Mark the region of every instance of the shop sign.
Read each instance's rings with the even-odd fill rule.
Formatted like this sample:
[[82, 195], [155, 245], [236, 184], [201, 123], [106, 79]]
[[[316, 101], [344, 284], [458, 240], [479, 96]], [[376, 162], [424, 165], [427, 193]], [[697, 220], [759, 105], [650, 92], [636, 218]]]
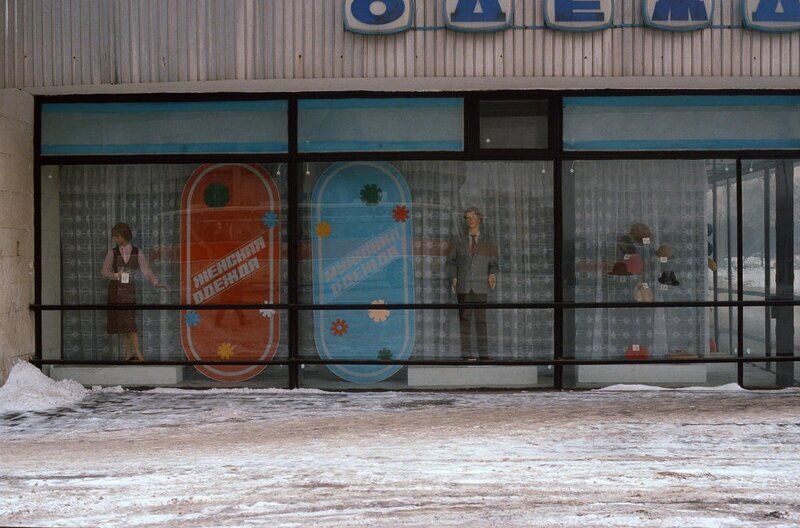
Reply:
[[[315, 185], [311, 201], [311, 227], [313, 266], [314, 304], [368, 304], [375, 307], [367, 310], [320, 310], [313, 313], [316, 348], [321, 358], [329, 360], [408, 360], [413, 349], [415, 340], [415, 310], [391, 310], [381, 307], [386, 304], [409, 304], [414, 302], [413, 215], [411, 195], [405, 177], [387, 162], [348, 162], [334, 164], [327, 168]], [[330, 364], [328, 369], [340, 378], [356, 383], [376, 383], [389, 378], [401, 369], [403, 365], [383, 364]]]
[[701, 29], [711, 25], [714, 7], [714, 0], [642, 0], [643, 18], [645, 25], [663, 30], [676, 31], [688, 31]]
[[[414, 0], [344, 0], [344, 24], [347, 31], [366, 34], [391, 34], [414, 29]], [[447, 28], [458, 31], [500, 31], [512, 27], [516, 0], [441, 0], [445, 24]], [[591, 31], [604, 29], [612, 26], [614, 13], [614, 0], [542, 0], [546, 27], [551, 29], [569, 31]], [[646, 26], [669, 31], [690, 31], [711, 27], [716, 0], [642, 0], [643, 21]], [[800, 0], [741, 0], [744, 26], [757, 31], [800, 31]]]
[[800, 30], [800, 0], [742, 0], [743, 17], [744, 25], [749, 28], [762, 31], [779, 32], [796, 31]]
[[544, 0], [544, 14], [546, 26], [553, 29], [569, 31], [591, 31], [604, 29], [612, 26], [613, 16], [613, 0]]
[[[280, 194], [270, 174], [258, 165], [232, 164], [202, 165], [192, 175], [184, 186], [181, 202], [181, 303], [191, 305], [236, 304], [278, 304], [280, 300], [280, 276], [281, 256], [280, 233]], [[188, 360], [209, 361], [267, 361], [275, 355], [280, 339], [280, 314], [269, 308], [259, 310], [215, 309], [181, 311], [181, 340]], [[197, 371], [216, 381], [239, 382], [252, 378], [264, 370], [265, 365], [196, 365]]]

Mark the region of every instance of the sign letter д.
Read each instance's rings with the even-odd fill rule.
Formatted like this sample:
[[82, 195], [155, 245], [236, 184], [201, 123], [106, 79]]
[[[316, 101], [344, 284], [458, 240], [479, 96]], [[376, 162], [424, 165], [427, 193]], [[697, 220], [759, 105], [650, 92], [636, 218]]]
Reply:
[[784, 32], [800, 30], [800, 0], [742, 0], [742, 15], [745, 26], [752, 29], [771, 32]]
[[443, 0], [443, 17], [447, 28], [459, 31], [497, 31], [506, 29], [512, 25], [514, 9], [514, 0]]

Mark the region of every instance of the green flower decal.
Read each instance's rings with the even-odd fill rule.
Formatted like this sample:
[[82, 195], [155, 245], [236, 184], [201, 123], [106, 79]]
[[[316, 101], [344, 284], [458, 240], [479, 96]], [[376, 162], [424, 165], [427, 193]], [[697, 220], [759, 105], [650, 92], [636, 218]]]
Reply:
[[211, 183], [205, 190], [203, 197], [205, 203], [208, 207], [215, 208], [222, 208], [229, 202], [230, 194], [228, 187], [221, 183]]
[[382, 189], [374, 184], [369, 184], [364, 186], [360, 192], [360, 197], [363, 203], [368, 206], [374, 206], [382, 201]]
[[393, 359], [393, 355], [390, 349], [386, 348], [382, 348], [378, 353], [378, 359], [381, 360], [389, 360]]

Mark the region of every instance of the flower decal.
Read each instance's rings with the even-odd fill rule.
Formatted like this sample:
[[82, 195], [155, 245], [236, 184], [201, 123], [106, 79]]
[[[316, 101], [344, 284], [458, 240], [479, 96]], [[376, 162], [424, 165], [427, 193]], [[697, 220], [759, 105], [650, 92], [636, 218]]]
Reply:
[[[389, 317], [391, 311], [384, 309], [380, 308], [368, 309], [368, 315], [372, 321], [380, 323], [383, 322]], [[381, 305], [386, 304], [384, 300], [379, 300], [372, 301], [371, 305]]]
[[364, 186], [360, 192], [360, 196], [361, 200], [365, 205], [370, 206], [374, 206], [382, 201], [382, 189], [374, 184], [369, 184]]
[[348, 329], [348, 325], [345, 321], [340, 319], [333, 320], [331, 327], [331, 331], [333, 335], [338, 336], [342, 336], [347, 333]]
[[321, 222], [317, 224], [316, 229], [317, 236], [320, 238], [328, 238], [331, 234], [332, 230], [330, 224], [326, 222]]
[[274, 228], [278, 223], [278, 218], [275, 212], [271, 211], [267, 211], [269, 212], [264, 213], [262, 220], [264, 226], [270, 229]]
[[222, 208], [230, 201], [230, 192], [227, 186], [221, 183], [216, 182], [210, 184], [205, 190], [203, 195], [204, 203], [211, 208]]
[[[266, 318], [270, 318], [276, 313], [274, 309], [265, 309], [267, 308], [259, 310], [259, 311], [262, 317]], [[265, 299], [264, 304], [271, 304], [271, 301]]]
[[409, 212], [406, 206], [401, 204], [402, 205], [397, 205], [393, 208], [392, 212], [392, 216], [395, 221], [400, 223], [404, 223], [408, 220], [409, 216]]
[[217, 353], [218, 351], [218, 357], [222, 360], [228, 360], [232, 358], [234, 354], [234, 347], [231, 343], [225, 342], [218, 346]]
[[393, 359], [393, 354], [391, 350], [387, 348], [382, 348], [378, 353], [378, 359], [381, 360], [389, 360]]
[[188, 327], [192, 328], [198, 326], [200, 322], [200, 315], [197, 311], [193, 310], [188, 310], [185, 314], [185, 322]]

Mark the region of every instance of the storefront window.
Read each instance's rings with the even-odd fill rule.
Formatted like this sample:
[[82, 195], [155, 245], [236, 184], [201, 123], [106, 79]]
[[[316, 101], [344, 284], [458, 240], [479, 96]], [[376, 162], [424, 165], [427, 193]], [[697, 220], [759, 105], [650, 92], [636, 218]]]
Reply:
[[[566, 161], [564, 168], [565, 243], [564, 296], [566, 301], [609, 303], [637, 303], [736, 300], [736, 285], [730, 280], [735, 274], [736, 236], [735, 196], [736, 163], [724, 160], [592, 161]], [[575, 318], [566, 328], [575, 329], [572, 350], [578, 359], [626, 359], [625, 350], [640, 346], [648, 351], [641, 358], [669, 359], [669, 354], [683, 353], [696, 358], [722, 354], [736, 355], [734, 308], [722, 307], [700, 308], [669, 308], [601, 308], [571, 312]]]
[[[375, 304], [373, 311], [323, 310], [301, 321], [301, 355], [328, 359], [377, 359], [380, 350], [388, 349], [392, 359], [491, 359], [552, 357], [552, 310], [491, 310], [492, 303], [545, 302], [553, 299], [552, 166], [544, 162], [490, 162], [470, 163], [445, 161], [437, 162], [348, 162], [302, 165], [303, 185], [301, 202], [303, 253], [301, 265], [301, 301], [316, 304]], [[382, 310], [381, 304], [450, 303], [476, 303], [475, 310]]]
[[235, 153], [272, 153], [288, 151], [287, 128], [288, 103], [284, 101], [208, 101], [198, 102], [106, 103], [47, 103], [42, 105], [42, 155], [64, 156], [79, 155], [188, 154]]
[[480, 148], [487, 149], [542, 149], [548, 147], [548, 102], [544, 100], [482, 100], [480, 104]]
[[[42, 237], [42, 292], [44, 303], [74, 305], [101, 304], [277, 304], [287, 297], [285, 208], [286, 204], [286, 174], [280, 165], [223, 163], [199, 165], [139, 165], [49, 166], [42, 169], [43, 224]], [[44, 348], [54, 359], [115, 361], [126, 360], [248, 360], [265, 361], [276, 357], [279, 348], [286, 348], [287, 317], [268, 307], [261, 310], [116, 310], [63, 312], [58, 329], [44, 328]], [[206, 372], [209, 378], [219, 381], [245, 381], [264, 368], [245, 370], [237, 374]]]
[[[771, 159], [767, 160], [742, 160], [743, 186], [743, 291], [745, 300], [795, 300], [800, 298], [800, 233], [796, 224], [800, 216], [800, 161], [791, 159]], [[765, 308], [746, 307], [744, 320], [745, 356], [796, 357], [800, 348], [800, 337], [794, 328], [800, 314], [795, 306], [774, 306]], [[787, 387], [796, 385], [800, 380], [800, 363], [769, 361], [749, 364], [745, 371], [745, 385], [756, 387]]]
[[[678, 95], [664, 96], [564, 97], [564, 150], [694, 150], [735, 149], [800, 149], [800, 96], [719, 96]], [[598, 123], [602, 123], [602, 133], [598, 129]]]
[[298, 104], [298, 151], [303, 152], [419, 151], [463, 151], [463, 100], [458, 98], [383, 98], [379, 99], [320, 99], [300, 100]]

